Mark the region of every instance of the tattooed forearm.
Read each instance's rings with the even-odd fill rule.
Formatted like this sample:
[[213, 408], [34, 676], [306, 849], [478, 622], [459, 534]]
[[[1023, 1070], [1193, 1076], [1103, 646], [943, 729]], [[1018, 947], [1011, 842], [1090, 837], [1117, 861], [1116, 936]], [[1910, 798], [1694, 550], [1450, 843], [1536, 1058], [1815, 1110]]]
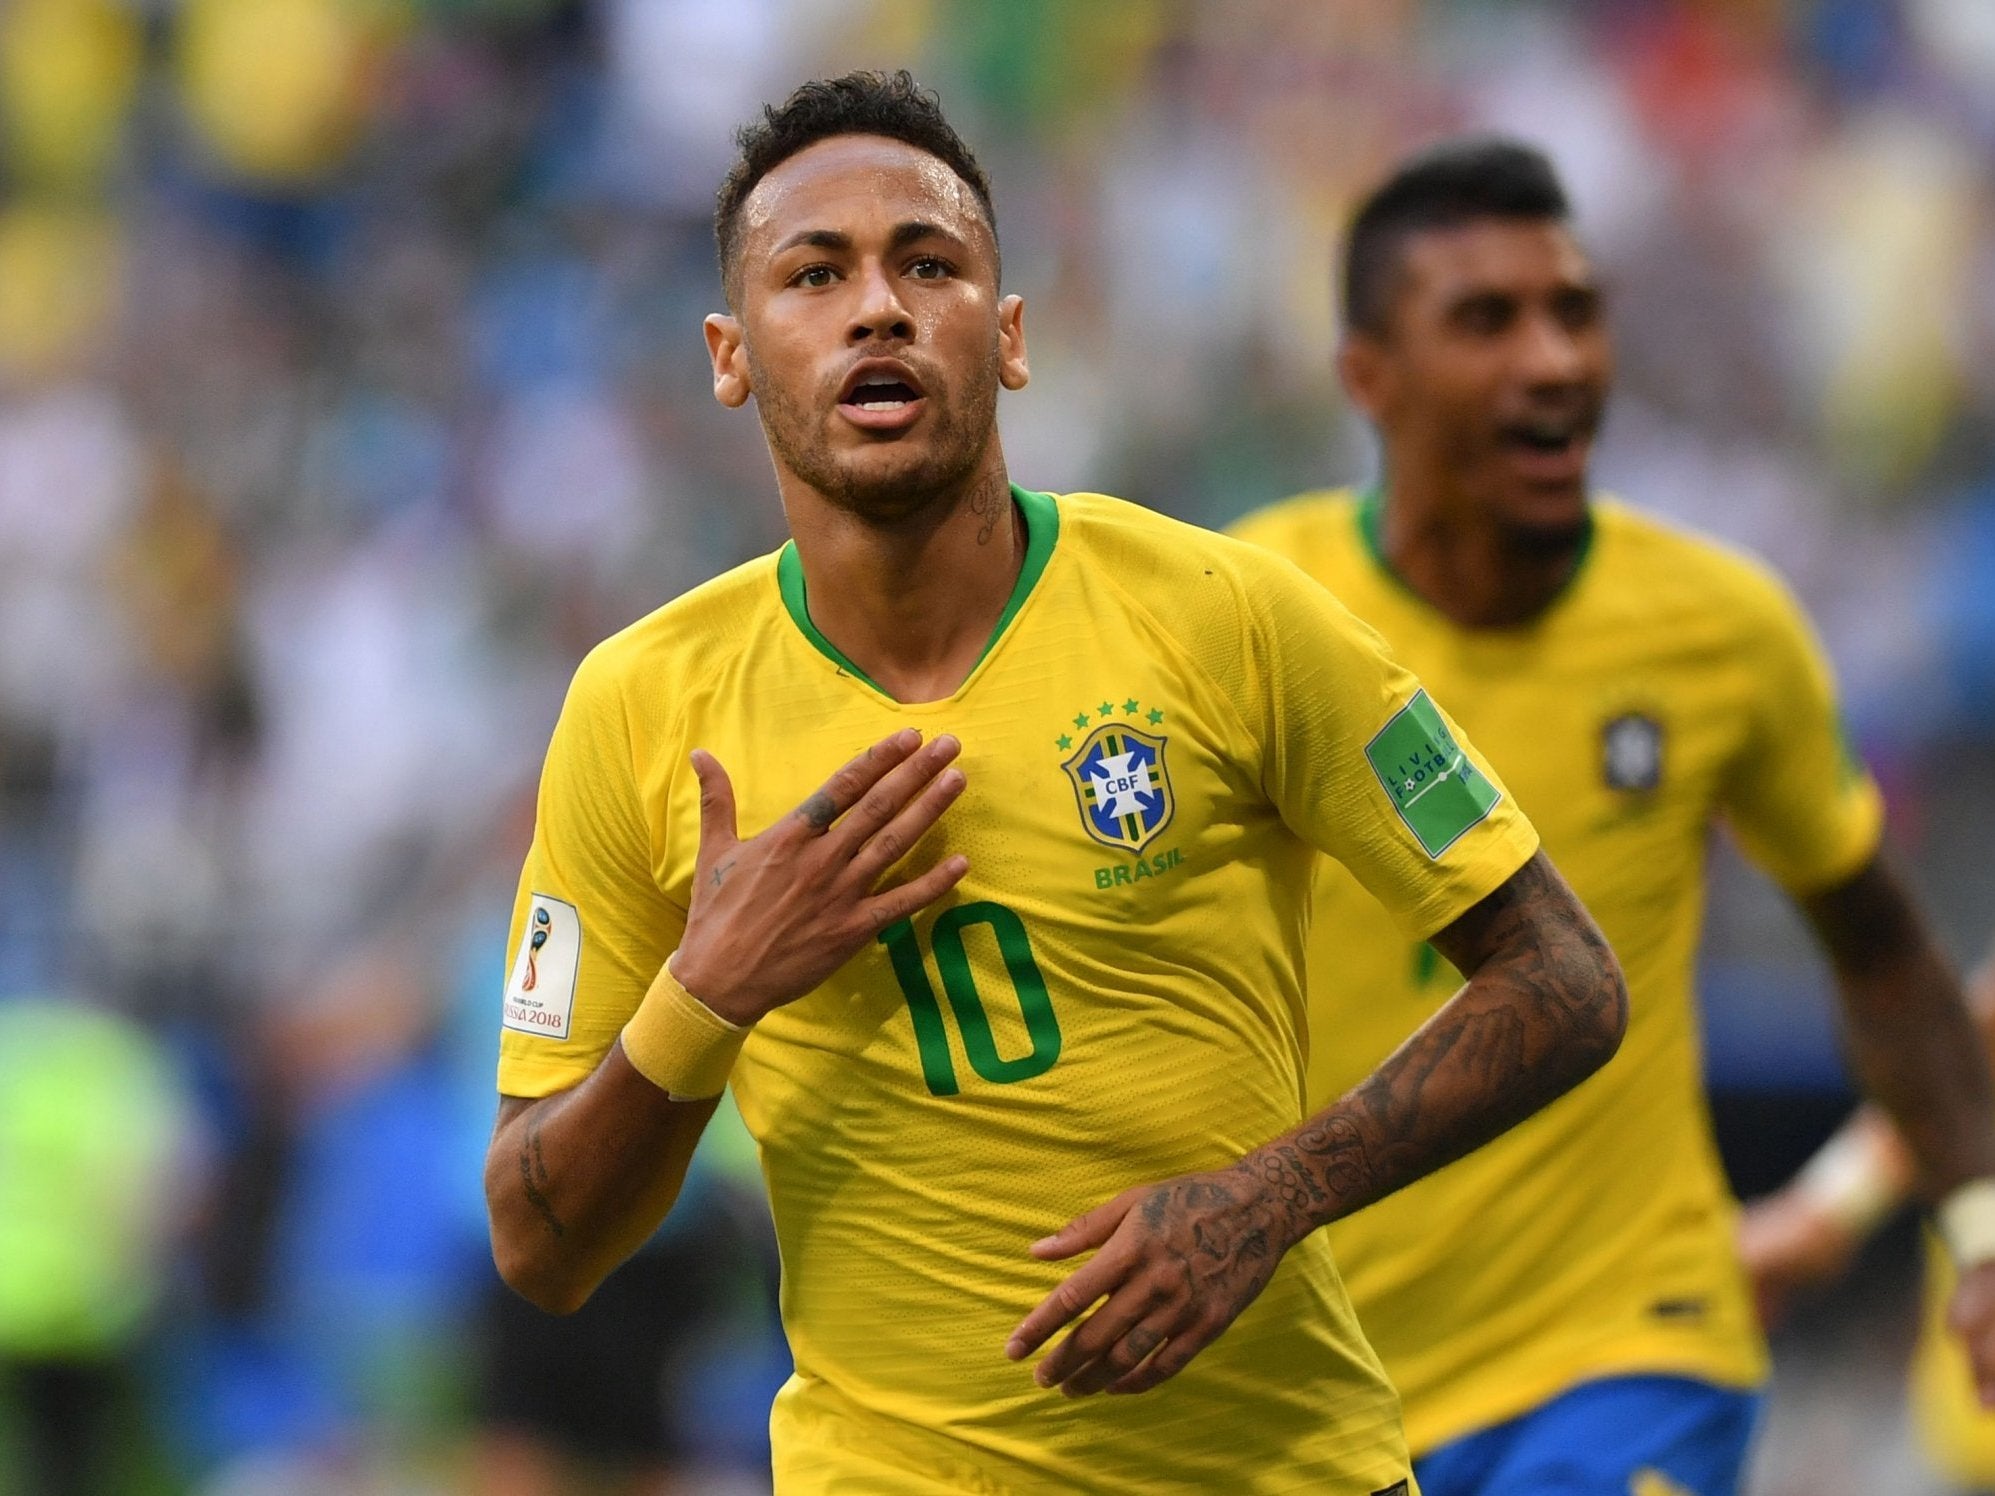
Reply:
[[1469, 980], [1464, 989], [1355, 1090], [1295, 1130], [1258, 1150], [1243, 1162], [1282, 1205], [1291, 1239], [1370, 1203], [1472, 1150], [1541, 1108], [1608, 1061], [1618, 1046], [1626, 1021], [1626, 993], [1618, 967], [1600, 932], [1541, 853], [1507, 883], [1434, 938], [1434, 943]]
[[539, 1118], [530, 1116], [524, 1129], [518, 1160], [523, 1191], [528, 1202], [556, 1238], [563, 1237], [566, 1229], [545, 1192], [550, 1183], [550, 1177], [542, 1150]]
[[1022, 1321], [1006, 1349], [1017, 1360], [1085, 1311], [1086, 1317], [1035, 1369], [1038, 1382], [1074, 1393], [1145, 1391], [1174, 1375], [1260, 1294], [1286, 1251], [1310, 1231], [1436, 1169], [1537, 1109], [1605, 1062], [1619, 1043], [1627, 1008], [1618, 967], [1587, 915], [1541, 856], [1435, 941], [1469, 980], [1467, 986], [1368, 1081], [1324, 1112], [1225, 1169], [1126, 1191], [1032, 1248], [1037, 1257], [1064, 1258], [1093, 1247], [1101, 1249]]
[[1956, 976], [1924, 922], [1908, 887], [1882, 856], [1840, 886], [1805, 901], [1805, 911], [1836, 968], [1850, 1058], [1865, 1093], [1888, 1112], [1916, 1163], [1923, 1192], [1934, 1199], [1965, 1180], [1995, 1173], [1995, 1114], [1986, 1055]]

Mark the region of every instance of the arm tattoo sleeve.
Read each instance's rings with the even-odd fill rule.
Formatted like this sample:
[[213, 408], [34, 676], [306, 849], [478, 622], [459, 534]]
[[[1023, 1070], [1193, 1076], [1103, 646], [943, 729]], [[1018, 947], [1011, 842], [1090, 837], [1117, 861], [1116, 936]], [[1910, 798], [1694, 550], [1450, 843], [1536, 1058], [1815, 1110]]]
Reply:
[[1538, 1110], [1607, 1062], [1618, 1046], [1626, 1021], [1626, 993], [1616, 961], [1592, 920], [1542, 854], [1436, 937], [1433, 942], [1470, 979], [1461, 991], [1366, 1080], [1336, 1103], [1245, 1161], [1285, 1203], [1296, 1235], [1356, 1210], [1467, 1153]]

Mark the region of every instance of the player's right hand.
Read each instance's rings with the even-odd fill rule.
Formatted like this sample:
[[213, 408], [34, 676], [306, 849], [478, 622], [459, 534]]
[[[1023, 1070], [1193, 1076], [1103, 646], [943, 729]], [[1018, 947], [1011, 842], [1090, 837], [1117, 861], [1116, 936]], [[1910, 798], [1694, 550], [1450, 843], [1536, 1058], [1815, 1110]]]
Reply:
[[885, 928], [935, 902], [966, 874], [969, 860], [957, 854], [899, 885], [875, 893], [876, 882], [929, 830], [962, 792], [966, 777], [950, 765], [961, 745], [947, 733], [924, 745], [915, 729], [903, 729], [848, 762], [791, 813], [748, 840], [739, 839], [732, 783], [714, 755], [697, 749], [690, 760], [701, 787], [700, 841], [687, 927], [669, 967], [680, 984], [721, 1018], [743, 1027], [814, 989]]

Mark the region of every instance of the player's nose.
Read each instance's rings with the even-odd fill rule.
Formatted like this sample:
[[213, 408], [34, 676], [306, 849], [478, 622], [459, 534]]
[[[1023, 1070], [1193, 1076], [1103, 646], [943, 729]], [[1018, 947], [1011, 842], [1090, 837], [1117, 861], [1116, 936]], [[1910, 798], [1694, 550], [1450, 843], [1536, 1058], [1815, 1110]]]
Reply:
[[913, 336], [913, 322], [888, 267], [877, 261], [868, 261], [857, 274], [858, 297], [848, 329], [848, 342], [862, 343], [878, 339], [907, 339]]
[[1591, 371], [1589, 352], [1582, 339], [1553, 316], [1542, 315], [1530, 318], [1523, 334], [1523, 369], [1527, 382], [1534, 385], [1574, 386], [1588, 382]]

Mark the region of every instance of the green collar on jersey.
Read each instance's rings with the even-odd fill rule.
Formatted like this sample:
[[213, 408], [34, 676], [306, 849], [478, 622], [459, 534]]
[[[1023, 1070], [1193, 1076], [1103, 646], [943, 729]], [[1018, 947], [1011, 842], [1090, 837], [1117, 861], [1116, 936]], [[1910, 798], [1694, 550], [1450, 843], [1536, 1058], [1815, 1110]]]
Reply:
[[[1428, 603], [1394, 567], [1386, 551], [1383, 537], [1384, 495], [1382, 487], [1376, 481], [1359, 492], [1356, 516], [1360, 535], [1365, 548], [1381, 571], [1400, 588], [1423, 603]], [[1547, 609], [1570, 594], [1592, 554], [1597, 533], [1597, 523], [1590, 503], [1586, 515], [1586, 528], [1567, 578], [1547, 604]]]
[[[1027, 490], [1014, 483], [1010, 485], [1010, 494], [1020, 513], [1026, 530], [1025, 556], [1015, 586], [978, 659], [979, 665], [995, 646], [1019, 612], [1051, 558], [1059, 531], [1059, 511], [1052, 494]], [[794, 541], [786, 542], [778, 555], [777, 572], [780, 593], [786, 610], [806, 639], [822, 654], [884, 696], [889, 695], [822, 634], [809, 616], [804, 572]]]

